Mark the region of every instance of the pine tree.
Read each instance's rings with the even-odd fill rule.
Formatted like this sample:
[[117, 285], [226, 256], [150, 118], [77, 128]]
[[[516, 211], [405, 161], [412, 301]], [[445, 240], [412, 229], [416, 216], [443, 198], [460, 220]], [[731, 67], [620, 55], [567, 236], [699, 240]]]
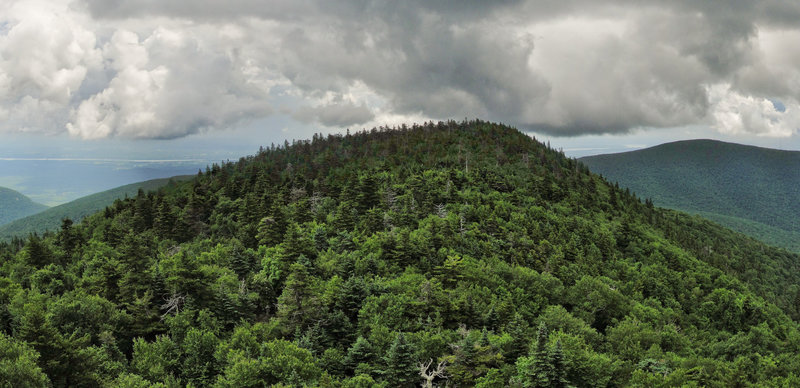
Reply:
[[378, 194], [377, 183], [374, 177], [370, 174], [367, 174], [359, 180], [356, 199], [357, 199], [357, 209], [360, 214], [364, 214], [366, 211], [379, 204], [380, 200]]
[[285, 320], [287, 331], [291, 332], [297, 329], [305, 328], [310, 319], [316, 314], [319, 303], [317, 297], [313, 294], [310, 283], [311, 281], [308, 269], [301, 261], [290, 266], [290, 273], [286, 281], [283, 292], [278, 299], [278, 316]]
[[382, 374], [385, 381], [392, 387], [415, 387], [418, 380], [418, 369], [416, 363], [416, 355], [412, 345], [406, 342], [405, 337], [403, 333], [399, 333], [392, 344], [384, 358], [385, 368]]
[[273, 246], [279, 244], [283, 239], [287, 227], [287, 223], [283, 208], [274, 200], [268, 216], [261, 219], [259, 223], [257, 239], [259, 244], [269, 246]]
[[529, 327], [528, 323], [522, 317], [519, 313], [516, 313], [511, 321], [506, 328], [506, 332], [512, 337], [507, 354], [507, 360], [512, 361], [526, 354], [528, 349], [529, 343], [528, 337]]
[[23, 252], [25, 260], [28, 264], [34, 267], [40, 268], [52, 263], [53, 259], [52, 253], [43, 240], [38, 235], [34, 234], [29, 237], [29, 238]]
[[566, 376], [566, 368], [564, 364], [564, 356], [560, 340], [555, 343], [555, 347], [550, 355], [550, 359], [552, 368], [552, 372], [550, 382], [550, 386], [554, 388], [566, 388], [570, 386]]
[[541, 323], [538, 330], [537, 343], [533, 353], [534, 360], [532, 366], [533, 370], [530, 371], [530, 387], [535, 388], [545, 388], [550, 387], [551, 383], [552, 370], [552, 366], [547, 347], [548, 337], [547, 329], [545, 324]]
[[363, 363], [368, 364], [372, 363], [374, 359], [374, 354], [373, 347], [366, 338], [359, 336], [353, 345], [348, 350], [344, 363], [345, 367], [350, 374], [355, 371], [359, 364]]
[[73, 221], [68, 218], [64, 218], [62, 221], [61, 229], [58, 235], [57, 242], [64, 252], [65, 259], [69, 259], [77, 246], [80, 242], [80, 237], [73, 227]]
[[170, 205], [165, 201], [161, 201], [154, 222], [154, 228], [159, 237], [163, 239], [172, 239], [174, 240], [179, 239], [175, 230], [177, 218], [173, 212]]

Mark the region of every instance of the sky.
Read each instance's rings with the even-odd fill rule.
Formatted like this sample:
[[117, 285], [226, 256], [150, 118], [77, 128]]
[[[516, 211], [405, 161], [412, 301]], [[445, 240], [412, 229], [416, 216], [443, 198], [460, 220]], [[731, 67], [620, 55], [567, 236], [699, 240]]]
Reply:
[[317, 0], [0, 0], [4, 9], [0, 16], [0, 159], [29, 157], [233, 160], [256, 151], [258, 146], [325, 133], [435, 120], [477, 118], [510, 124], [574, 156], [629, 150], [688, 138], [711, 138], [783, 149], [800, 149], [800, 2], [779, 0], [733, 0], [729, 1], [569, 0], [488, 1], [476, 0], [332, 1]]

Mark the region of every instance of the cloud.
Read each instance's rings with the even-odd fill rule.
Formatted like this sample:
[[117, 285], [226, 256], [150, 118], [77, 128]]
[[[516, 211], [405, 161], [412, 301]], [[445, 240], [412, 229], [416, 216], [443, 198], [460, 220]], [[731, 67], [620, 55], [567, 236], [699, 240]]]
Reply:
[[[88, 73], [102, 67], [102, 58], [97, 47], [94, 33], [84, 27], [80, 15], [71, 15], [66, 5], [57, 2], [50, 4], [35, 0], [25, 3], [18, 2], [12, 3], [2, 18], [3, 29], [0, 38], [0, 110], [3, 121], [2, 126], [24, 131], [40, 127], [50, 127], [63, 122], [69, 104], [76, 96]], [[51, 12], [39, 12], [45, 8], [50, 8]], [[69, 15], [62, 20], [60, 15]]]
[[784, 105], [782, 110], [769, 99], [743, 95], [731, 89], [726, 85], [718, 85], [710, 88], [709, 93], [712, 104], [711, 112], [713, 119], [713, 127], [722, 133], [735, 135], [744, 134], [752, 134], [765, 137], [787, 137], [793, 135], [800, 126], [800, 112], [797, 108], [797, 102], [793, 101], [792, 108], [788, 108]]
[[333, 104], [310, 107], [306, 106], [299, 109], [295, 112], [294, 117], [303, 122], [315, 122], [330, 127], [348, 127], [354, 125], [363, 124], [371, 120], [375, 117], [372, 111], [365, 104], [357, 105], [351, 102], [342, 102]]
[[67, 128], [70, 134], [86, 138], [100, 138], [112, 136], [121, 136], [133, 138], [175, 138], [205, 130], [228, 127], [248, 118], [268, 115], [271, 109], [267, 101], [267, 90], [248, 84], [246, 77], [240, 76], [238, 66], [242, 65], [235, 58], [205, 49], [202, 42], [179, 31], [158, 28], [141, 41], [136, 33], [118, 29], [103, 49], [104, 55], [115, 74], [104, 89], [82, 101], [71, 113]]
[[[279, 0], [266, 4], [256, 0], [218, 2], [135, 0], [19, 0], [0, 19], [0, 130], [66, 131], [80, 137], [173, 138], [199, 132], [224, 129], [277, 112], [286, 112], [299, 121], [331, 128], [388, 123], [411, 118], [438, 119], [480, 117], [555, 135], [622, 133], [639, 128], [665, 128], [702, 124], [730, 134], [748, 133], [764, 136], [793, 136], [797, 131], [796, 112], [800, 112], [800, 47], [793, 44], [800, 36], [800, 4], [776, 0], [734, 2], [721, 7], [714, 1], [500, 1], [403, 1], [357, 0], [332, 3], [318, 0]], [[781, 101], [786, 111], [776, 111], [770, 101]]]

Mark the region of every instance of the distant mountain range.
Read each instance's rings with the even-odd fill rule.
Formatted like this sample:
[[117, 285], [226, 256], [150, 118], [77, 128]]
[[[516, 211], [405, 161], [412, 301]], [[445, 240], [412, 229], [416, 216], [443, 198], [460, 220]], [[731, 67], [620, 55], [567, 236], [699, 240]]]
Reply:
[[770, 149], [711, 140], [691, 140], [668, 143], [638, 151], [584, 157], [579, 159], [593, 171], [604, 175], [608, 180], [629, 188], [641, 198], [651, 198], [655, 205], [694, 213], [771, 244], [800, 252], [800, 152]]
[[97, 212], [114, 203], [115, 200], [135, 196], [139, 189], [146, 191], [156, 190], [173, 182], [187, 180], [192, 176], [178, 176], [174, 177], [150, 180], [131, 184], [83, 197], [67, 203], [49, 208], [43, 205], [36, 204], [20, 194], [7, 189], [0, 189], [0, 215], [4, 214], [1, 209], [7, 202], [5, 190], [15, 193], [24, 198], [18, 201], [22, 202], [27, 201], [34, 205], [31, 209], [38, 209], [15, 218], [10, 222], [0, 225], [0, 241], [11, 239], [15, 236], [24, 237], [32, 233], [42, 233], [48, 230], [55, 230], [60, 227], [62, 219], [68, 218], [77, 223], [86, 216]]
[[0, 186], [0, 225], [40, 212], [48, 208], [47, 206], [35, 202], [26, 196], [14, 190]]

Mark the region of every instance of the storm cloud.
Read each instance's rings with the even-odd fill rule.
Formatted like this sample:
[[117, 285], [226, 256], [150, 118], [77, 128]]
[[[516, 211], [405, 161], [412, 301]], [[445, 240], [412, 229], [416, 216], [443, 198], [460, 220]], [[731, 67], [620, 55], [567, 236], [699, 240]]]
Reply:
[[282, 111], [298, 121], [333, 128], [370, 126], [411, 120], [477, 117], [513, 124], [520, 128], [561, 136], [604, 133], [624, 133], [635, 129], [706, 125], [722, 133], [783, 137], [796, 135], [800, 120], [800, 5], [783, 1], [638, 1], [379, 1], [359, 0], [336, 2], [313, 0], [272, 1], [118, 0], [14, 0], [0, 19], [0, 131], [68, 132], [79, 137], [175, 138], [198, 132], [225, 129]]

